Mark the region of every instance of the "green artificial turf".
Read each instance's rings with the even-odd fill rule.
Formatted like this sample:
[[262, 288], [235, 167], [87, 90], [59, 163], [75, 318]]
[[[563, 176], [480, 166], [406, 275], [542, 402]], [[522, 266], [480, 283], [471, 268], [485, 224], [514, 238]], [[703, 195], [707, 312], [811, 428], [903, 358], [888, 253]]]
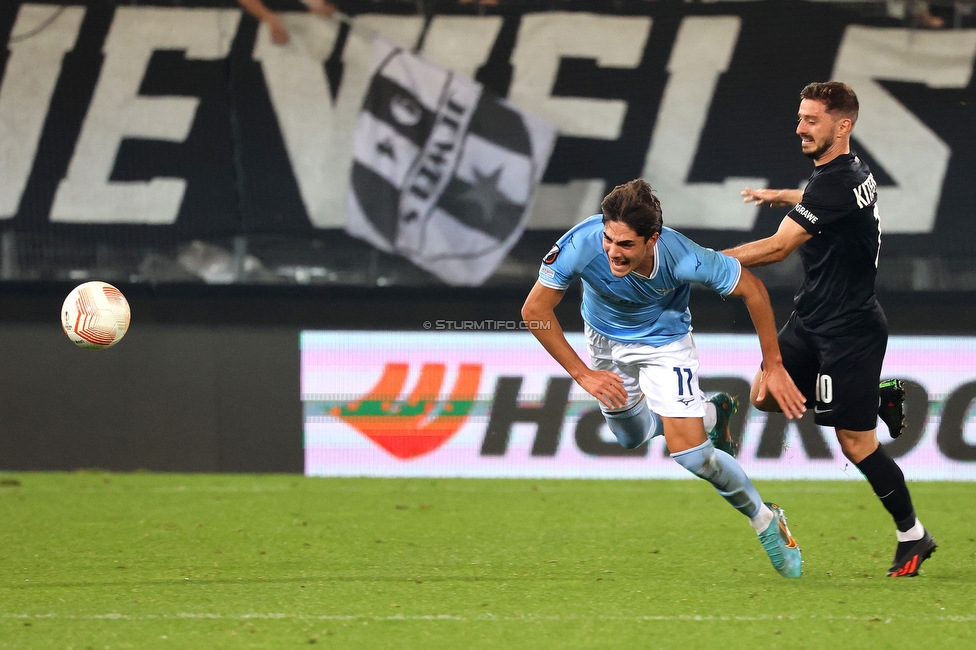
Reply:
[[702, 481], [593, 481], [310, 479], [298, 476], [116, 474], [82, 471], [70, 474], [0, 473], [0, 648], [283, 648], [313, 645], [340, 648], [887, 648], [955, 648], [976, 646], [976, 484], [920, 483], [911, 485], [919, 513], [941, 546], [917, 579], [885, 579], [894, 548], [893, 526], [865, 482], [758, 482], [763, 497], [782, 504], [806, 559], [804, 578], [790, 582], [776, 575], [747, 522]]

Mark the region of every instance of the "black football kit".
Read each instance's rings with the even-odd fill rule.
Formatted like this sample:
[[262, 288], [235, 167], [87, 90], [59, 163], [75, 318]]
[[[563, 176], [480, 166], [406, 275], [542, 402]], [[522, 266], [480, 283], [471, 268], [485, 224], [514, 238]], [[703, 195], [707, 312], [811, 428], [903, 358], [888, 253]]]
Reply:
[[[803, 193], [801, 201], [787, 215], [813, 235], [799, 249], [805, 273], [804, 282], [794, 297], [795, 311], [779, 335], [785, 368], [813, 407], [816, 424], [854, 431], [873, 431], [877, 425], [879, 402], [879, 381], [888, 338], [887, 321], [875, 295], [875, 281], [880, 249], [880, 220], [877, 204], [877, 184], [868, 167], [853, 153], [848, 153], [816, 168]], [[934, 553], [936, 543], [917, 519], [903, 472], [880, 445], [855, 463], [897, 525], [899, 541], [889, 576], [917, 576], [919, 565]]]
[[804, 190], [802, 200], [787, 215], [813, 236], [798, 249], [806, 276], [794, 299], [795, 310], [778, 336], [785, 367], [813, 408], [816, 424], [857, 431], [873, 430], [877, 426], [878, 385], [888, 337], [887, 321], [875, 293], [875, 281], [880, 247], [880, 220], [877, 207], [877, 185], [867, 165], [851, 152], [816, 168]]

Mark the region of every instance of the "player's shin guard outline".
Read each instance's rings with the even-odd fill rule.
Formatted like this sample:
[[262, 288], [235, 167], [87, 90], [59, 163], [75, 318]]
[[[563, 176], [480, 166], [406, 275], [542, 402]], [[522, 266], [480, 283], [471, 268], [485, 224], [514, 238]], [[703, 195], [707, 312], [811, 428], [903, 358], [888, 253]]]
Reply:
[[687, 470], [710, 482], [723, 497], [735, 508], [748, 517], [752, 518], [759, 512], [762, 502], [760, 495], [738, 463], [733, 457], [716, 449], [709, 439], [700, 445], [687, 450], [671, 454], [672, 458]]
[[619, 444], [626, 449], [636, 448], [646, 440], [660, 434], [664, 429], [659, 417], [649, 410], [643, 397], [633, 407], [620, 411], [602, 411], [608, 427], [615, 436]]

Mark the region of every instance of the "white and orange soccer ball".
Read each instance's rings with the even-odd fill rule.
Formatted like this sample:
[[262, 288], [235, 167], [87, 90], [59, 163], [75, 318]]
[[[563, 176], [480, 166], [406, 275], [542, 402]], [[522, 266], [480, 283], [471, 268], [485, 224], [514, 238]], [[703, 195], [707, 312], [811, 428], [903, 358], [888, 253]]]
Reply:
[[87, 349], [103, 349], [111, 347], [120, 341], [127, 331], [130, 321], [130, 309], [126, 297], [115, 287], [102, 281], [90, 281], [80, 285], [71, 291], [63, 303], [61, 315], [63, 329], [71, 341], [80, 347]]

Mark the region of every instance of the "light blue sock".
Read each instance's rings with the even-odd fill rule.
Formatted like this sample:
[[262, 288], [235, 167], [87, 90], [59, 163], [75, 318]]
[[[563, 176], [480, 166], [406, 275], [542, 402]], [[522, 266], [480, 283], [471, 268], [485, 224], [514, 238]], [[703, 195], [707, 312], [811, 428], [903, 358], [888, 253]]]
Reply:
[[645, 400], [641, 399], [636, 405], [624, 411], [608, 412], [602, 412], [609, 428], [613, 433], [622, 447], [632, 449], [637, 447], [646, 440], [654, 437], [663, 433], [663, 424], [659, 416], [648, 409]]
[[699, 446], [680, 452], [671, 454], [672, 458], [682, 466], [696, 475], [710, 482], [716, 489], [731, 505], [749, 518], [755, 517], [759, 512], [762, 505], [761, 497], [737, 461], [731, 456], [720, 450], [716, 450], [709, 439]]

